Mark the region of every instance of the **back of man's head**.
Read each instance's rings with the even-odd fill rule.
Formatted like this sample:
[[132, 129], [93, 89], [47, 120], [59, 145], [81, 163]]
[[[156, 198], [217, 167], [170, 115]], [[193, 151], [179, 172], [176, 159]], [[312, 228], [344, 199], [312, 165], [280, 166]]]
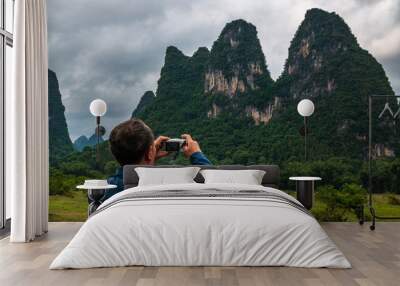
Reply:
[[117, 125], [111, 132], [109, 139], [110, 147], [111, 151], [115, 158], [121, 166], [129, 164], [140, 164], [154, 141], [154, 136], [152, 131], [141, 119], [131, 119]]

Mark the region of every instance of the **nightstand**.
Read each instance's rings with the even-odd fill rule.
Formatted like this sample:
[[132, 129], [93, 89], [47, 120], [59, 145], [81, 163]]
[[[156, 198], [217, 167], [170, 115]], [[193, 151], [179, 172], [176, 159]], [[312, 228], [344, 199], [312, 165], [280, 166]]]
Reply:
[[303, 206], [309, 210], [312, 208], [314, 200], [314, 182], [316, 181], [323, 180], [319, 177], [307, 177], [303, 176], [305, 177], [290, 177], [289, 180], [296, 181], [296, 187], [297, 199], [301, 204], [302, 202]]
[[88, 198], [89, 202], [88, 211], [88, 217], [97, 210], [97, 209], [101, 204], [104, 197], [107, 189], [112, 189], [117, 187], [116, 185], [112, 185], [108, 184], [106, 180], [85, 180], [85, 184], [77, 186], [78, 189], [83, 189], [87, 190]]

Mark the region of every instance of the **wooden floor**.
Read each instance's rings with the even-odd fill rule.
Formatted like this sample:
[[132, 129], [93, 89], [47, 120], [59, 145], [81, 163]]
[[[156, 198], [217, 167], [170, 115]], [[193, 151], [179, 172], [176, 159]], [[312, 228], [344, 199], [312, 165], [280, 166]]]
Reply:
[[324, 228], [351, 262], [354, 268], [348, 270], [332, 269], [311, 269], [280, 267], [134, 267], [91, 269], [85, 270], [48, 270], [48, 266], [54, 258], [74, 235], [80, 227], [82, 223], [50, 223], [50, 229], [48, 234], [35, 242], [27, 244], [10, 244], [7, 237], [0, 241], [0, 286], [35, 285], [69, 286], [82, 285], [165, 285], [169, 286], [188, 285], [253, 285], [257, 286], [268, 285], [400, 285], [400, 222], [383, 222], [378, 224], [375, 233], [369, 230], [368, 225], [360, 226], [355, 223], [329, 223], [323, 224]]

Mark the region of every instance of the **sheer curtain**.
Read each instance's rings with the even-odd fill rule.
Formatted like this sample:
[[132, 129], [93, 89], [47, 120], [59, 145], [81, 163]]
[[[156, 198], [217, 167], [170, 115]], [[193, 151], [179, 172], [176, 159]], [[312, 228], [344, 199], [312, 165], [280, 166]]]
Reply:
[[13, 75], [13, 92], [11, 98], [6, 98], [8, 108], [6, 114], [6, 166], [7, 170], [6, 177], [6, 187], [11, 188], [11, 197], [12, 201], [11, 212], [11, 233], [10, 242], [28, 242], [47, 231], [48, 227], [48, 102], [48, 87], [47, 76], [48, 70], [46, 0], [17, 0], [15, 4], [14, 68]]

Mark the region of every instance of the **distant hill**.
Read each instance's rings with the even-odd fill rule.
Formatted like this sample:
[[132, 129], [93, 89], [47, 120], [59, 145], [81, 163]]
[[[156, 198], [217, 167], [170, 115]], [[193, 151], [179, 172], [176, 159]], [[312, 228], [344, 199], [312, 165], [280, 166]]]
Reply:
[[[250, 164], [303, 159], [303, 138], [298, 134], [304, 119], [297, 114], [296, 106], [301, 99], [309, 98], [316, 104], [316, 111], [309, 121], [311, 126], [310, 143], [311, 160], [339, 156], [361, 159], [365, 157], [368, 131], [368, 115], [367, 94], [394, 94], [389, 81], [382, 67], [370, 53], [360, 47], [350, 28], [339, 15], [318, 9], [310, 9], [306, 14], [291, 42], [283, 72], [275, 82], [271, 79], [255, 26], [243, 20], [235, 20], [226, 25], [210, 50], [200, 47], [190, 58], [173, 46], [167, 48], [155, 98], [143, 99], [133, 115], [141, 118], [153, 128], [157, 134], [163, 134], [175, 137], [188, 132], [201, 141], [202, 148], [215, 162]], [[399, 141], [388, 133], [377, 137], [376, 148], [400, 153]]]
[[[96, 145], [97, 143], [97, 136], [94, 134], [88, 138], [87, 137], [83, 135], [79, 137], [74, 141], [73, 145], [75, 150], [80, 151], [81, 151], [86, 147], [92, 147]], [[105, 142], [104, 141], [103, 136], [99, 138], [99, 143]]]
[[49, 150], [50, 162], [54, 162], [56, 158], [61, 157], [73, 151], [73, 147], [72, 143], [70, 139], [67, 125], [65, 117], [65, 108], [62, 102], [61, 97], [58, 80], [55, 72], [49, 69], [48, 72], [48, 101], [49, 123]]

